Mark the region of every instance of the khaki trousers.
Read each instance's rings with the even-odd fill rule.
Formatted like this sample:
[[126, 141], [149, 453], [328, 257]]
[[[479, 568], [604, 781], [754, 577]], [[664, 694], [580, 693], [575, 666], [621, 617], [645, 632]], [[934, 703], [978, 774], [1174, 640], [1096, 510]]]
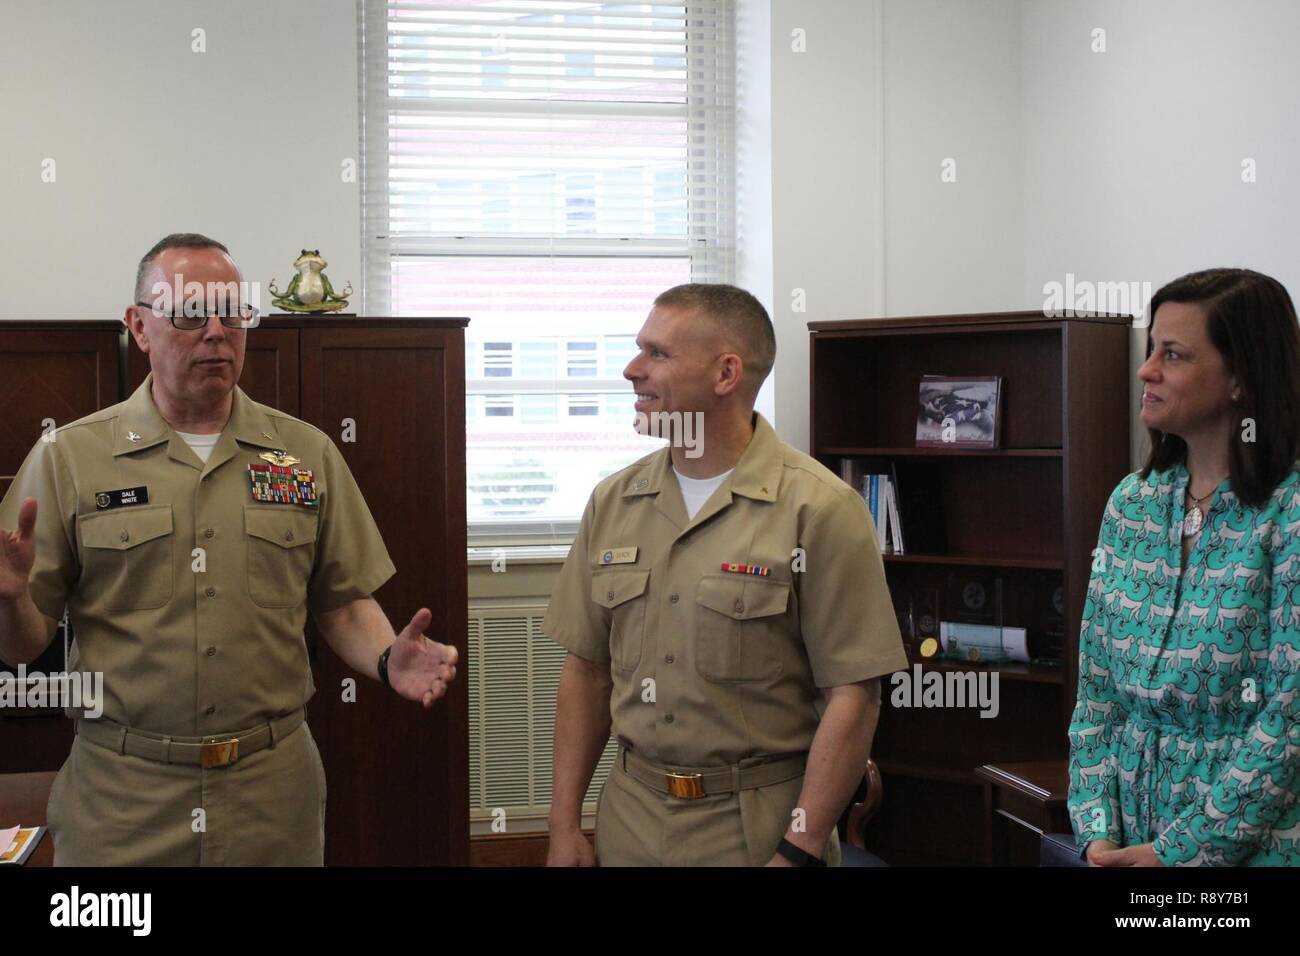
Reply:
[[306, 722], [271, 747], [265, 748], [226, 767], [206, 769], [197, 766], [160, 763], [111, 750], [76, 736], [70, 755], [55, 779], [48, 807], [48, 823], [54, 843], [55, 866], [322, 866], [326, 785], [322, 761]]
[[[778, 844], [790, 826], [803, 782], [802, 776], [778, 784], [692, 800], [660, 794], [631, 777], [616, 762], [600, 794], [596, 819], [595, 850], [599, 866], [763, 866], [774, 856]], [[837, 834], [833, 831], [822, 858], [830, 865], [838, 866], [841, 858]]]

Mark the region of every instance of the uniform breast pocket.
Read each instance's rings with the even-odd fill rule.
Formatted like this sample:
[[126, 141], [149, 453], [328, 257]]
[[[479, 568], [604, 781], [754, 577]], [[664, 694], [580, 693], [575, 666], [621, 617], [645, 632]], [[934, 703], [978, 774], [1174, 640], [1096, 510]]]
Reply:
[[268, 608], [289, 608], [301, 606], [306, 600], [307, 588], [314, 563], [319, 518], [315, 511], [300, 510], [287, 504], [268, 507], [245, 506], [248, 590], [251, 600], [258, 606]]
[[155, 505], [124, 508], [78, 517], [83, 563], [81, 592], [111, 611], [155, 609], [164, 606], [172, 597], [174, 529], [171, 505]]
[[696, 661], [700, 674], [711, 681], [738, 682], [772, 679], [782, 672], [789, 626], [785, 619], [790, 591], [790, 583], [756, 577], [731, 574], [708, 574], [700, 581], [697, 598]]
[[606, 570], [593, 573], [591, 596], [594, 603], [609, 610], [611, 615], [610, 648], [611, 659], [615, 668], [625, 671], [634, 670], [640, 662], [644, 639], [646, 608], [645, 594], [649, 575], [649, 570], [628, 570], [618, 571]]

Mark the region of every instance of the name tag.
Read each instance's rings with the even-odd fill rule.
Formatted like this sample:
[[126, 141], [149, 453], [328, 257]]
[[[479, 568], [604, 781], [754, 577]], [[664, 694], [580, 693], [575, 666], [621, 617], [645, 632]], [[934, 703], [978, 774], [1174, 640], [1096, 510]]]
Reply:
[[143, 487], [97, 492], [94, 497], [97, 510], [108, 510], [121, 507], [146, 504], [149, 502], [149, 494], [147, 486]]
[[624, 547], [620, 548], [607, 549], [601, 552], [598, 562], [603, 565], [635, 563], [638, 549], [637, 547]]

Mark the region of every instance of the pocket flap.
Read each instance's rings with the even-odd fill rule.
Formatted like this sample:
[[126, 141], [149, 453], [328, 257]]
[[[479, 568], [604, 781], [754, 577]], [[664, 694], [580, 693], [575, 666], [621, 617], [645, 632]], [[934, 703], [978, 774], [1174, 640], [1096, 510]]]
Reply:
[[107, 549], [125, 551], [173, 532], [173, 517], [171, 505], [127, 507], [84, 516], [79, 516], [77, 520], [83, 545], [88, 548]]
[[711, 574], [703, 577], [699, 586], [697, 600], [702, 605], [736, 620], [746, 620], [784, 613], [787, 607], [790, 589], [790, 583], [751, 576], [728, 574]]
[[287, 549], [314, 543], [317, 537], [318, 519], [316, 513], [306, 513], [289, 504], [269, 507], [245, 506], [245, 525], [247, 535]]
[[629, 570], [625, 571], [607, 571], [598, 573], [593, 576], [591, 591], [592, 601], [606, 608], [612, 608], [643, 594], [646, 590], [649, 574], [649, 570]]

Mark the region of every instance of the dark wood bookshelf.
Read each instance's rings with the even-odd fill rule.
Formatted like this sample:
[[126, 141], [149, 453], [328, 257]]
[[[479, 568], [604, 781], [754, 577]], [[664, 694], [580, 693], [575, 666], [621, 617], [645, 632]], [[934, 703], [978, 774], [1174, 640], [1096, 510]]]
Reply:
[[1001, 680], [1020, 680], [1044, 683], [1062, 684], [1064, 680], [1063, 668], [1030, 663], [981, 664], [938, 658], [925, 659], [913, 653], [908, 653], [909, 667], [920, 663], [926, 670], [966, 672], [978, 673], [982, 671], [998, 672]]
[[846, 457], [903, 457], [926, 456], [951, 457], [1035, 457], [1056, 458], [1063, 457], [1063, 448], [1021, 449], [945, 449], [926, 447], [894, 447], [892, 448], [827, 448], [822, 451], [823, 455]]
[[[893, 474], [897, 479], [906, 553], [881, 555], [912, 665], [920, 663], [924, 671], [998, 674], [998, 715], [981, 718], [979, 707], [893, 707], [889, 677], [873, 754], [884, 776], [884, 806], [866, 830], [869, 848], [890, 864], [978, 864], [990, 861], [984, 826], [984, 783], [974, 772], [983, 764], [1063, 760], [1068, 752], [1066, 732], [1077, 685], [1078, 630], [1101, 516], [1110, 492], [1129, 470], [1130, 317], [1098, 315], [1052, 318], [1037, 311], [810, 323], [811, 447], [813, 456], [837, 473], [845, 458], [861, 459], [867, 472]], [[991, 450], [915, 447], [920, 380], [924, 375], [1001, 377], [999, 447]], [[1027, 628], [1033, 655], [1052, 647], [1046, 632], [1056, 630], [1060, 664], [1024, 663], [989, 664], [920, 658], [914, 633], [917, 594], [937, 619]], [[971, 610], [962, 601], [973, 582], [991, 605]], [[1063, 613], [1051, 609], [1055, 589], [1061, 589]]]
[[881, 555], [886, 563], [907, 563], [941, 565], [1012, 568], [1034, 568], [1050, 570], [1064, 570], [1064, 557], [1045, 557], [1002, 555], [929, 554], [908, 552], [903, 554], [886, 552]]
[[878, 766], [882, 773], [894, 776], [934, 781], [963, 786], [979, 786], [982, 784], [973, 771], [969, 772], [949, 770], [931, 765], [914, 765], [893, 761], [878, 762]]

